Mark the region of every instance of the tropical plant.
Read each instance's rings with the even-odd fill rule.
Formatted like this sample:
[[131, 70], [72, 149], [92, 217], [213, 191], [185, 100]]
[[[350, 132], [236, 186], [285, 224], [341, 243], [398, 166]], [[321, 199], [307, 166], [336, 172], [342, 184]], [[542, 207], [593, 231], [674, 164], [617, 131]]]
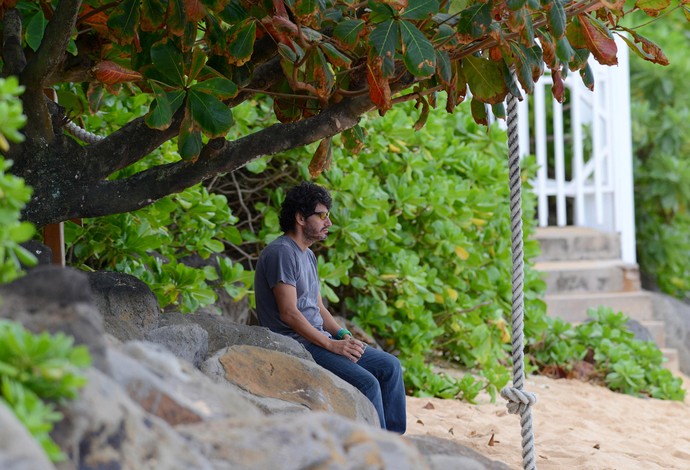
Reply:
[[[513, 69], [523, 91], [531, 93], [534, 81], [548, 68], [554, 81], [553, 93], [559, 100], [564, 96], [563, 78], [576, 71], [590, 87], [593, 81], [586, 59], [592, 54], [601, 64], [616, 64], [616, 46], [611, 33], [628, 32], [630, 45], [648, 60], [662, 63], [666, 58], [655, 45], [619, 21], [632, 10], [655, 16], [671, 8], [669, 1], [652, 2], [640, 0], [626, 7], [625, 2], [508, 0], [463, 2], [430, 0], [348, 2], [342, 1], [154, 0], [41, 0], [6, 0], [0, 3], [3, 34], [2, 75], [16, 75], [26, 90], [22, 97], [27, 116], [24, 143], [11, 143], [5, 154], [14, 160], [12, 171], [34, 188], [33, 197], [23, 212], [26, 219], [42, 226], [48, 223], [132, 211], [222, 173], [232, 172], [263, 155], [274, 154], [320, 141], [313, 155], [312, 174], [319, 174], [328, 158], [334, 135], [347, 131], [347, 139], [358, 139], [357, 119], [373, 108], [384, 114], [397, 102], [414, 100], [421, 111], [417, 126], [422, 126], [438, 92], [445, 92], [448, 112], [471, 95], [474, 120], [486, 123], [486, 104], [494, 106], [495, 115], [503, 115], [501, 102], [509, 95], [522, 93], [510, 74]], [[78, 121], [87, 113], [108, 113], [116, 92], [144, 102], [147, 110], [120, 124], [120, 128], [97, 139], [80, 131], [76, 141], [64, 135], [68, 120]], [[233, 108], [251, 97], [273, 95], [273, 112], [280, 122], [231, 141], [225, 138], [234, 125]], [[114, 178], [115, 173], [141, 160], [167, 142], [175, 142], [176, 161], [151, 165], [127, 177]]]
[[[8, 282], [19, 276], [22, 271], [22, 265], [31, 266], [35, 264], [36, 260], [34, 256], [19, 244], [31, 240], [35, 230], [33, 224], [20, 221], [20, 212], [31, 196], [31, 188], [27, 187], [22, 179], [7, 173], [13, 164], [0, 156], [0, 283]], [[26, 120], [22, 112], [22, 106], [18, 98], [24, 90], [14, 76], [6, 79], [0, 78], [0, 151], [8, 151], [10, 142], [22, 142], [24, 137], [19, 131], [24, 124]]]
[[24, 329], [20, 324], [0, 319], [0, 402], [9, 408], [41, 445], [49, 458], [54, 461], [64, 460], [64, 455], [50, 435], [54, 423], [62, 420], [62, 415], [55, 406], [76, 397], [78, 389], [86, 385], [86, 379], [79, 370], [90, 366], [90, 356], [85, 346], [73, 346], [73, 338], [60, 333], [51, 336], [46, 332], [34, 334]]
[[635, 189], [638, 260], [646, 277], [667, 293], [686, 300], [690, 299], [690, 241], [687, 236], [690, 231], [690, 164], [687, 159], [690, 149], [690, 137], [685, 129], [690, 115], [687, 105], [690, 95], [685, 83], [690, 72], [690, 62], [685, 52], [690, 44], [690, 40], [684, 22], [680, 22], [671, 17], [659, 22], [649, 34], [666, 47], [671, 64], [661, 74], [659, 68], [647, 67], [641, 60], [631, 60], [631, 83]]
[[[531, 360], [542, 372], [559, 377], [578, 376], [577, 370], [588, 379], [602, 383], [612, 390], [631, 395], [683, 401], [685, 397], [682, 381], [663, 365], [664, 359], [663, 355], [654, 342], [637, 340], [627, 327], [628, 317], [607, 307], [588, 310], [589, 320], [576, 326], [566, 323], [559, 319], [553, 319], [551, 327], [543, 332], [543, 336], [533, 343], [527, 352]], [[582, 367], [582, 363], [592, 364], [593, 370]]]

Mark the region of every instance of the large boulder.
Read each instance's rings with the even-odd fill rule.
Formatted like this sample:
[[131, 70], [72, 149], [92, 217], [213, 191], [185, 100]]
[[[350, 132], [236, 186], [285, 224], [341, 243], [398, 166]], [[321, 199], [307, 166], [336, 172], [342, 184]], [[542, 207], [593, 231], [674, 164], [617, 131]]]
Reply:
[[191, 363], [198, 368], [207, 357], [208, 353], [208, 333], [199, 325], [193, 323], [191, 324], [178, 324], [165, 326], [149, 331], [145, 336], [146, 340], [164, 346], [176, 356]]
[[94, 365], [102, 370], [106, 370], [104, 329], [102, 317], [93, 304], [93, 299], [86, 274], [74, 269], [49, 265], [36, 267], [28, 272], [25, 276], [7, 284], [0, 285], [0, 316], [20, 323], [29, 330], [35, 333], [48, 332], [52, 334], [62, 332], [74, 338], [76, 344], [88, 346]]
[[[244, 345], [229, 347], [207, 360], [205, 371], [217, 379], [219, 374], [227, 381], [234, 384], [250, 394], [254, 402], [267, 412], [280, 412], [270, 407], [276, 400], [290, 403], [306, 410], [332, 412], [350, 419], [378, 426], [379, 421], [375, 410], [370, 401], [353, 386], [313, 362], [267, 349]], [[211, 364], [217, 364], [215, 370]], [[266, 401], [261, 398], [272, 399]]]
[[18, 421], [13, 413], [0, 401], [0, 469], [55, 470], [54, 466], [50, 461], [36, 440], [30, 434], [24, 426]]
[[124, 273], [106, 272], [88, 273], [88, 278], [95, 304], [103, 316], [106, 333], [107, 332], [123, 342], [131, 340], [142, 340], [149, 331], [158, 327], [158, 321], [160, 309], [156, 296], [146, 284], [133, 276]]
[[172, 312], [161, 315], [160, 320], [160, 327], [174, 325], [195, 323], [203, 328], [208, 334], [208, 350], [210, 355], [231, 345], [246, 345], [259, 347], [282, 352], [309, 361], [314, 361], [303, 345], [291, 338], [273, 332], [263, 327], [239, 324], [226, 317], [207, 313], [191, 314], [184, 314]]
[[431, 466], [433, 470], [445, 470], [450, 468], [460, 470], [510, 470], [510, 467], [503, 463], [498, 461], [491, 460], [470, 448], [453, 441], [432, 436], [424, 435], [413, 435], [403, 437], [406, 441], [412, 444], [424, 455], [429, 459]]
[[229, 417], [238, 418], [260, 417], [262, 413], [234, 387], [217, 383], [187, 362], [179, 359], [167, 350], [156, 344], [136, 341], [123, 344], [115, 348], [110, 348], [108, 356], [111, 367], [111, 376], [144, 410], [164, 420], [171, 425], [198, 422]]
[[116, 382], [93, 368], [87, 372], [88, 384], [81, 392], [79, 399], [67, 403], [61, 410], [65, 417], [56, 426], [51, 434], [60, 447], [67, 454], [68, 460], [56, 466], [60, 470], [82, 469], [155, 470], [163, 469], [170, 470], [212, 470], [212, 465], [202, 454], [197, 444], [183, 437], [164, 421], [148, 413], [132, 400]]
[[345, 419], [337, 415], [320, 412], [294, 415], [275, 415], [252, 421], [226, 420], [180, 426], [177, 430], [187, 437], [201, 440], [209, 445], [211, 453], [207, 455], [212, 462], [215, 470], [248, 469], [278, 469], [282, 470], [327, 469], [339, 470], [358, 469], [429, 470], [427, 462], [414, 446], [409, 445], [396, 434]]

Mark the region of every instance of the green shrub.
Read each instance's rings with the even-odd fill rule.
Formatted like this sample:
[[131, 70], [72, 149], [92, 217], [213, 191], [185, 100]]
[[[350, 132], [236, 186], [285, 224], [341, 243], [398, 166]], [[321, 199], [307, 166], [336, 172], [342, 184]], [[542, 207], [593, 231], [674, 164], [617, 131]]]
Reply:
[[33, 334], [27, 331], [19, 324], [0, 319], [0, 401], [10, 409], [42, 446], [48, 457], [53, 461], [64, 460], [64, 455], [49, 435], [54, 423], [63, 418], [57, 410], [55, 405], [76, 397], [78, 389], [85, 385], [86, 379], [78, 370], [90, 366], [90, 356], [85, 346], [73, 347], [73, 338], [60, 333], [51, 336], [47, 333]]
[[576, 326], [566, 323], [559, 319], [552, 319], [552, 327], [544, 331], [544, 335], [529, 349], [528, 353], [533, 363], [543, 370], [556, 366], [566, 377], [582, 361], [593, 364], [597, 373], [589, 378], [598, 380], [612, 390], [635, 396], [641, 396], [682, 401], [685, 397], [685, 391], [682, 387], [682, 381], [663, 366], [663, 354], [652, 341], [641, 341], [634, 338], [634, 334], [627, 328], [628, 317], [607, 307], [588, 310], [589, 321]]

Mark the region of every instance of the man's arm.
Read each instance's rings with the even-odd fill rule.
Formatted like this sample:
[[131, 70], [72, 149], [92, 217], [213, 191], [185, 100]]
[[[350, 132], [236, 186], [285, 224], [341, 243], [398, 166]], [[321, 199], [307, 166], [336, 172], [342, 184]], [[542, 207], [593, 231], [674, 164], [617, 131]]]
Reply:
[[319, 293], [318, 300], [318, 304], [323, 321], [323, 325], [325, 330], [335, 337], [341, 328], [341, 327], [335, 320], [330, 312], [325, 306], [322, 299], [321, 295]]
[[[309, 323], [297, 307], [297, 295], [295, 287], [284, 283], [278, 283], [273, 289], [281, 320], [301, 336], [314, 344], [337, 354], [342, 355], [355, 362], [360, 358], [364, 350], [361, 344], [356, 341], [341, 341], [329, 339]], [[330, 322], [337, 324], [329, 312]]]

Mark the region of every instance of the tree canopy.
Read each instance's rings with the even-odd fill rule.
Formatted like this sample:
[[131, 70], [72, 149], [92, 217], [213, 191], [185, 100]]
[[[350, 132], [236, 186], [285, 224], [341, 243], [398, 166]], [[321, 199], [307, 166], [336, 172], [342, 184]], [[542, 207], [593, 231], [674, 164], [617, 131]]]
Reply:
[[[80, 217], [91, 217], [134, 210], [221, 173], [231, 172], [257, 158], [320, 141], [309, 168], [315, 176], [329, 163], [333, 135], [343, 133], [345, 145], [354, 152], [361, 148], [363, 135], [357, 124], [360, 116], [376, 108], [382, 115], [398, 102], [415, 100], [420, 113], [415, 128], [423, 125], [438, 92], [445, 92], [448, 112], [471, 95], [471, 110], [476, 122], [487, 122], [487, 104], [500, 118], [506, 96], [532, 92], [534, 82], [548, 70], [552, 77], [554, 97], [564, 100], [563, 79], [575, 71], [590, 88], [594, 84], [587, 61], [591, 55], [602, 64], [616, 65], [617, 46], [612, 34], [620, 34], [637, 55], [662, 65], [668, 61], [657, 46], [621, 21], [631, 11], [642, 11], [651, 18], [678, 7], [690, 18], [686, 0], [672, 6], [670, 0], [593, 0], [571, 1], [549, 0], [395, 0], [375, 1], [325, 0], [40, 0], [2, 0], [2, 76], [16, 75], [25, 91], [21, 97], [27, 119], [23, 142], [12, 142], [4, 153], [14, 161], [13, 171], [34, 188], [34, 195], [24, 211], [25, 218], [39, 225]], [[80, 133], [76, 139], [65, 134], [69, 120], [79, 122], [80, 113], [98, 113], [106, 95], [145, 96], [148, 110], [99, 140]], [[232, 141], [225, 138], [233, 124], [232, 108], [258, 94], [272, 99], [276, 123]], [[112, 174], [139, 161], [170, 140], [176, 141], [179, 161], [157, 165], [115, 180]], [[57, 93], [72, 98], [56, 103]]]

